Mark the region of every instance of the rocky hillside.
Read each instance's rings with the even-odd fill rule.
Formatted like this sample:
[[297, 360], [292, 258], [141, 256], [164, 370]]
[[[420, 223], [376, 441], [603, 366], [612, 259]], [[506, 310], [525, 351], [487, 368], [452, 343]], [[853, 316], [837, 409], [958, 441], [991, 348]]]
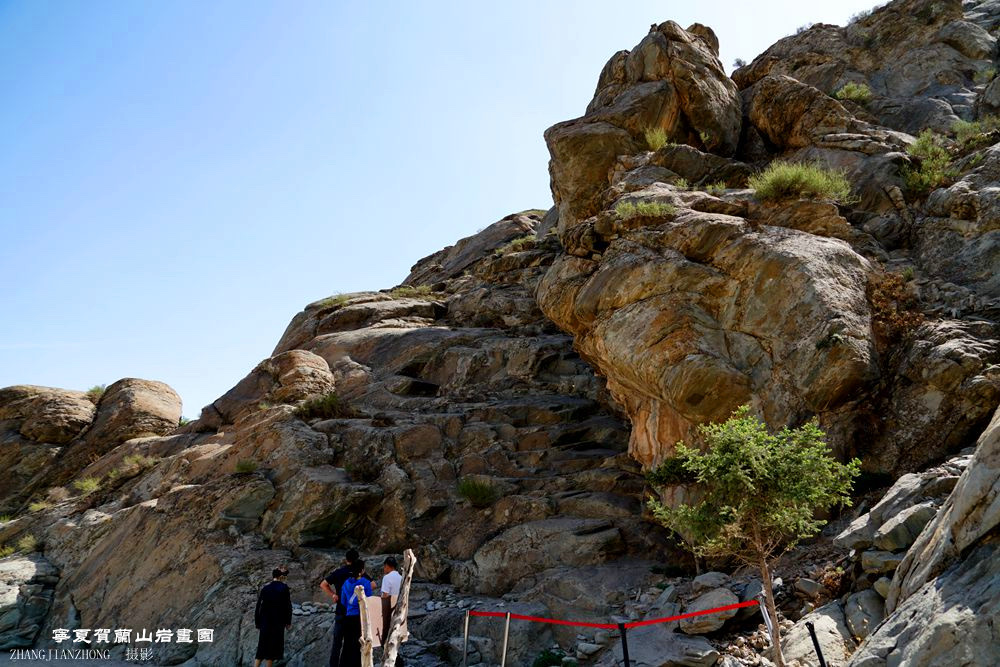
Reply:
[[[829, 665], [996, 665], [1000, 660], [997, 490], [1000, 486], [1000, 278], [1000, 85], [996, 76], [999, 3], [898, 0], [842, 26], [816, 25], [785, 38], [729, 77], [718, 60], [718, 39], [706, 25], [657, 24], [633, 49], [612, 55], [584, 114], [547, 130], [554, 208], [516, 213], [418, 262], [402, 285], [391, 290], [331, 296], [296, 314], [272, 354], [189, 424], [179, 425], [180, 399], [163, 383], [122, 379], [99, 396], [27, 385], [0, 389], [0, 543], [19, 550], [0, 560], [0, 647], [49, 646], [53, 628], [215, 627], [214, 643], [165, 644], [155, 653], [160, 664], [246, 664], [256, 643], [251, 611], [256, 589], [279, 562], [289, 564], [297, 617], [288, 644], [290, 665], [324, 664], [332, 618], [316, 583], [351, 544], [374, 556], [414, 546], [420, 559], [407, 655], [417, 665], [455, 664], [462, 609], [471, 606], [594, 621], [654, 618], [753, 598], [761, 582], [722, 563], [694, 579], [694, 565], [644, 513], [645, 470], [671, 458], [677, 440], [697, 442], [697, 424], [723, 419], [745, 402], [775, 426], [819, 419], [838, 457], [860, 456], [866, 473], [855, 514], [835, 518], [826, 534], [790, 553], [776, 568], [789, 663], [816, 664], [803, 623], [816, 624]], [[768, 665], [759, 615], [743, 612], [645, 629], [629, 643], [640, 665]], [[617, 645], [610, 632], [515, 624], [509, 664], [530, 664], [545, 649], [583, 664], [615, 665]], [[748, 177], [779, 161], [815, 163], [844, 171], [851, 197], [773, 199], [748, 187]], [[500, 625], [475, 621], [472, 664], [497, 664]], [[666, 501], [685, 497], [686, 488], [660, 489]]]

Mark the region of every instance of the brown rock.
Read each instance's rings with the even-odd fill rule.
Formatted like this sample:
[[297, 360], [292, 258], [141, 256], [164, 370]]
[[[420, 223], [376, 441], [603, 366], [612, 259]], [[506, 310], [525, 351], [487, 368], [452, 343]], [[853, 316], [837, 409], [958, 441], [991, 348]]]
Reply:
[[181, 412], [181, 399], [169, 386], [161, 382], [129, 378], [125, 378], [114, 383], [105, 390], [97, 409], [97, 413], [92, 426], [85, 436], [87, 442], [103, 449], [142, 435], [162, 435], [177, 428]]
[[59, 444], [68, 443], [80, 435], [90, 424], [95, 412], [94, 404], [85, 393], [52, 388], [21, 385], [0, 389], [0, 421], [11, 420], [20, 421], [19, 433], [32, 441]]

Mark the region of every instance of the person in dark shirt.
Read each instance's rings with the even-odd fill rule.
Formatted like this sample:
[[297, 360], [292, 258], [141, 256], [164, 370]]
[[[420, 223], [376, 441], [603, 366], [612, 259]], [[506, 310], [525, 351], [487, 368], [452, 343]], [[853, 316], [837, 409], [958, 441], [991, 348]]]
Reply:
[[320, 584], [321, 589], [331, 597], [336, 604], [335, 617], [333, 632], [333, 643], [329, 663], [330, 667], [341, 667], [340, 657], [344, 642], [346, 608], [341, 598], [340, 593], [344, 583], [351, 575], [351, 565], [360, 562], [359, 552], [354, 549], [350, 549], [345, 553], [344, 565], [329, 573]]
[[283, 656], [285, 630], [291, 628], [292, 610], [289, 587], [284, 583], [289, 571], [282, 566], [272, 570], [272, 581], [262, 587], [257, 600], [254, 616], [255, 627], [259, 630], [259, 636], [254, 665], [260, 667], [261, 662], [265, 661], [268, 667], [272, 667], [274, 660], [281, 660]]
[[[360, 642], [362, 631], [360, 613], [360, 606], [366, 604], [364, 598], [372, 595], [372, 581], [364, 575], [364, 564], [361, 560], [350, 565], [350, 577], [343, 583], [339, 597], [345, 607], [343, 645], [340, 656], [339, 667], [361, 667], [361, 650]], [[356, 589], [359, 585], [363, 589], [360, 597]]]

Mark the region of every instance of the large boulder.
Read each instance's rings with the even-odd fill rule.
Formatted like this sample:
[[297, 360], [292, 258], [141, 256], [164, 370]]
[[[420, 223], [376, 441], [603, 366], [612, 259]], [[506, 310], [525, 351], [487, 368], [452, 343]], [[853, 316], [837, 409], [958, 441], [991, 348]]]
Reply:
[[305, 350], [294, 349], [279, 353], [261, 363], [230, 390], [203, 409], [198, 426], [203, 429], [217, 429], [226, 424], [230, 424], [270, 403], [288, 403], [333, 392], [335, 386], [334, 377], [327, 362], [320, 356]]
[[511, 528], [484, 544], [475, 554], [476, 580], [474, 584], [479, 592], [493, 594], [506, 592], [521, 578], [529, 574], [559, 565], [582, 565], [603, 562], [623, 544], [620, 532], [611, 522], [599, 519], [583, 519], [568, 517], [560, 517], [525, 523]]
[[162, 435], [176, 428], [181, 415], [181, 399], [172, 388], [161, 382], [131, 378], [124, 378], [107, 387], [98, 404], [97, 413], [91, 428], [85, 435], [87, 443], [105, 450], [131, 438], [146, 435]]
[[57, 444], [64, 444], [76, 439], [90, 424], [95, 414], [95, 404], [82, 392], [42, 387], [20, 385], [0, 389], [0, 422], [11, 422], [23, 437], [38, 442]]
[[829, 665], [843, 665], [851, 654], [856, 645], [849, 629], [840, 603], [835, 601], [818, 608], [802, 618], [787, 632], [782, 640], [782, 648], [785, 664], [789, 667], [811, 667], [818, 663], [814, 646], [806, 624], [812, 623], [824, 657]]
[[[729, 609], [729, 610], [681, 619], [679, 628], [682, 632], [692, 635], [709, 633], [721, 629], [725, 622], [736, 615], [738, 609]], [[727, 588], [719, 587], [703, 593], [687, 605], [684, 610], [684, 614], [701, 612], [721, 607], [730, 606], [739, 603], [739, 598]]]
[[[720, 657], [719, 651], [705, 638], [696, 636], [688, 636], [663, 630], [660, 625], [635, 631], [629, 643], [629, 651], [630, 665], [637, 667], [709, 667], [716, 664]], [[620, 642], [616, 642], [612, 650], [608, 651], [595, 663], [595, 667], [613, 667], [623, 664], [623, 651]]]
[[848, 133], [859, 129], [859, 124], [850, 113], [836, 100], [815, 88], [784, 75], [768, 75], [755, 84], [745, 93], [749, 120], [771, 143], [780, 148], [799, 148], [815, 143], [828, 134]]
[[[846, 402], [878, 374], [866, 296], [868, 263], [842, 241], [778, 227], [750, 228], [743, 220], [730, 216], [685, 212], [651, 230], [625, 231], [603, 251], [599, 262], [564, 256], [558, 259], [540, 283], [537, 297], [542, 310], [562, 327], [574, 333], [577, 347], [607, 378], [610, 392], [629, 414], [633, 426], [630, 453], [647, 466], [672, 454], [676, 441], [696, 438], [695, 425], [726, 418], [740, 404], [753, 403], [772, 423], [785, 423], [803, 411], [821, 415]], [[837, 345], [823, 344], [836, 334]]]

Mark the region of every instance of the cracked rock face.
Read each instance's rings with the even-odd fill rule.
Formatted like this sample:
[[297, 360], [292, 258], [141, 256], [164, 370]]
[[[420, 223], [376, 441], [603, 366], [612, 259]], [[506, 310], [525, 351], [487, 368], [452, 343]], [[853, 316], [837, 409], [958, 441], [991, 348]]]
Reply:
[[[972, 12], [964, 23], [960, 4], [898, 0], [859, 21], [886, 54], [904, 48], [903, 25], [934, 42], [923, 67], [951, 72], [947, 83], [920, 83], [924, 71], [909, 73], [909, 56], [869, 63], [868, 48], [848, 46], [859, 27], [818, 26], [785, 39], [733, 76], [741, 91], [741, 138], [735, 150], [671, 133], [672, 144], [649, 153], [638, 134], [660, 118], [638, 103], [665, 81], [683, 90], [683, 81], [669, 78], [673, 38], [698, 50], [706, 45], [675, 27], [659, 26], [633, 50], [614, 55], [600, 76], [597, 93], [583, 117], [555, 125], [547, 132], [553, 195], [560, 215], [556, 229], [563, 250], [539, 284], [536, 298], [545, 315], [573, 336], [577, 350], [607, 378], [609, 391], [628, 414], [632, 427], [630, 453], [646, 467], [671, 456], [677, 440], [697, 441], [697, 425], [726, 418], [739, 405], [748, 404], [771, 424], [796, 424], [817, 417], [838, 454], [861, 456], [867, 469], [897, 474], [918, 469], [968, 444], [986, 423], [1000, 396], [995, 297], [993, 194], [998, 185], [993, 146], [960, 163], [957, 184], [931, 193], [925, 208], [908, 201], [901, 190], [910, 126], [889, 113], [879, 115], [831, 96], [856, 70], [893, 83], [881, 94], [931, 102], [949, 91], [965, 90], [967, 68], [991, 46], [980, 32], [998, 21], [992, 10]], [[775, 204], [758, 202], [743, 186], [750, 171], [778, 159], [815, 162], [846, 173], [855, 199], [847, 205], [801, 200]], [[919, 268], [919, 278], [906, 288], [923, 323], [889, 331], [898, 307], [878, 301], [879, 290], [903, 265]], [[711, 118], [726, 117], [732, 107], [728, 95], [704, 97]], [[710, 59], [689, 58], [701, 81], [713, 82], [716, 72]], [[654, 215], [622, 216], [619, 206], [661, 207]], [[951, 112], [967, 115], [956, 101]], [[909, 88], [895, 79], [912, 78]]]
[[596, 92], [583, 117], [556, 125], [546, 131], [546, 141], [553, 158], [550, 165], [554, 201], [560, 210], [560, 226], [570, 219], [585, 217], [596, 210], [598, 197], [605, 186], [607, 172], [619, 155], [636, 152], [645, 148], [645, 131], [656, 128], [665, 131], [668, 142], [693, 143], [723, 155], [733, 154], [739, 141], [741, 124], [740, 99], [735, 84], [725, 73], [718, 59], [718, 43], [711, 29], [696, 24], [689, 32], [670, 20], [657, 26], [630, 51], [621, 51], [612, 56], [600, 74]]

